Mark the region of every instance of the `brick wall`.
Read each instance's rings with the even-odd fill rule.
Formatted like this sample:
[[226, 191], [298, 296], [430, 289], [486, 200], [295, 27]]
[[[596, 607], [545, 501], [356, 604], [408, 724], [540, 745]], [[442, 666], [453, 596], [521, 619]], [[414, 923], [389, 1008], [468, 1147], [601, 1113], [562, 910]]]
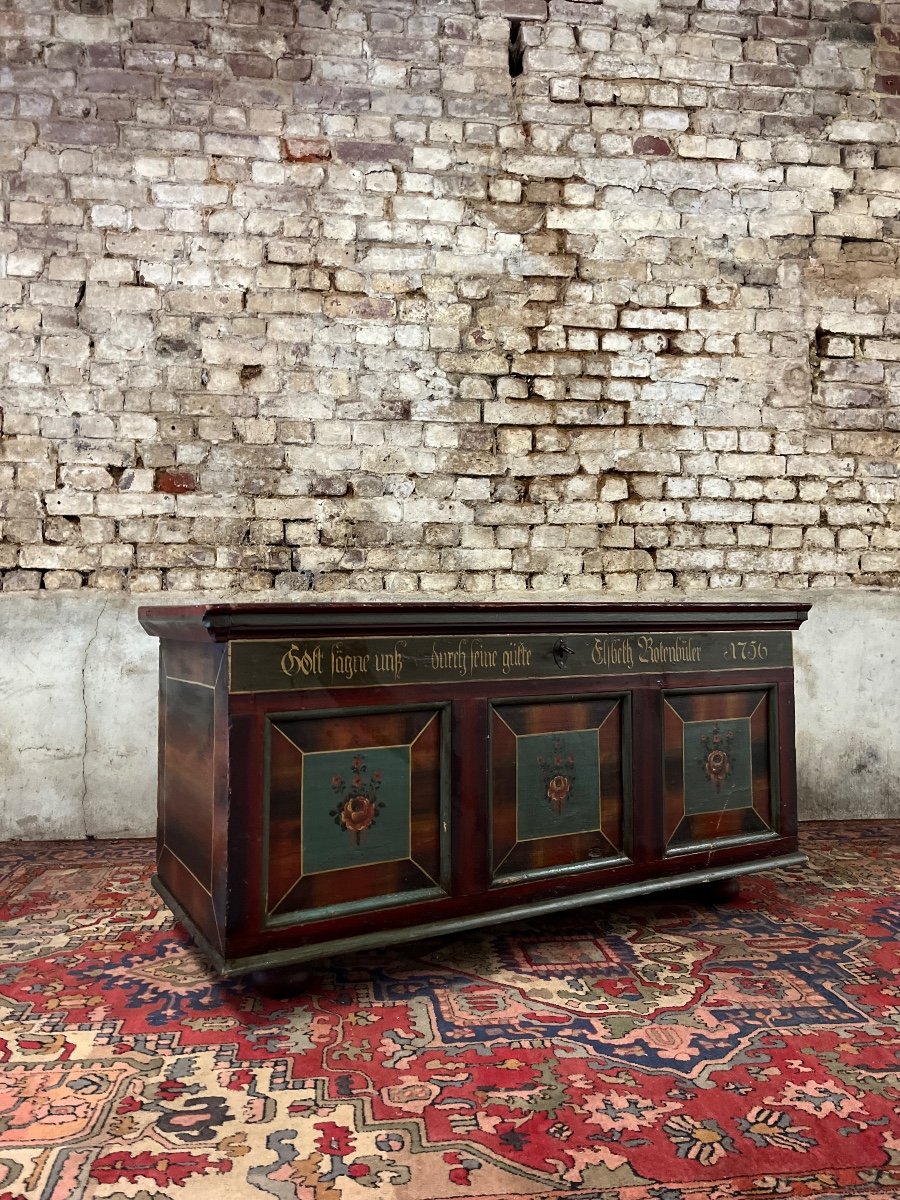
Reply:
[[900, 273], [900, 3], [787, 0], [263, 0], [4, 0], [0, 14], [0, 348], [0, 573], [4, 590], [69, 589], [240, 592], [576, 590], [890, 585], [900, 583]]

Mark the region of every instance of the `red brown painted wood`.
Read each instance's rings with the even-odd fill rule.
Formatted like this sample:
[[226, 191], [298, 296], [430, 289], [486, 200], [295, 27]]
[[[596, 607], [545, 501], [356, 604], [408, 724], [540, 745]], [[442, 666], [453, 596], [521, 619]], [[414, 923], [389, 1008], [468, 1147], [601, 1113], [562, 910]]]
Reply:
[[401, 941], [804, 861], [797, 850], [791, 634], [806, 619], [808, 604], [391, 603], [145, 607], [138, 614], [143, 628], [160, 639], [159, 847], [156, 886], [220, 972], [230, 974], [303, 961], [329, 953]]

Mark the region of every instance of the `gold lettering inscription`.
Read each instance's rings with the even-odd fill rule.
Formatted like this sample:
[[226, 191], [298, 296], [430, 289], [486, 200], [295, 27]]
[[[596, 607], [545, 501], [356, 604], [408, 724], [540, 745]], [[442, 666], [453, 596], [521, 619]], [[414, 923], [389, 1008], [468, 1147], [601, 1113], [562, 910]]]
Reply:
[[343, 650], [342, 643], [337, 643], [331, 649], [331, 671], [332, 677], [339, 677], [351, 681], [358, 675], [368, 674], [370, 657], [368, 653], [357, 654]]
[[[441, 634], [371, 637], [352, 635], [305, 640], [251, 640], [236, 642], [231, 647], [231, 685], [234, 691], [360, 687], [371, 685], [409, 685], [520, 679], [560, 678], [554, 650], [559, 638], [553, 633], [530, 635], [481, 633], [477, 635], [445, 636]], [[716, 668], [743, 670], [790, 666], [790, 634], [755, 631], [662, 631], [651, 627], [650, 631], [572, 632], [566, 635], [573, 656], [566, 664], [567, 673], [574, 677], [597, 677], [664, 672], [686, 672]]]
[[282, 657], [280, 663], [281, 671], [289, 677], [299, 675], [307, 677], [311, 675], [321, 675], [323, 663], [323, 652], [320, 646], [302, 648], [294, 642]]
[[430, 655], [426, 660], [427, 665], [434, 671], [451, 671], [457, 673], [462, 679], [468, 675], [469, 667], [469, 659], [465, 643], [460, 641], [456, 649], [442, 649], [433, 644]]
[[628, 670], [632, 670], [634, 666], [634, 649], [631, 636], [611, 636], [596, 637], [592, 651], [592, 661], [597, 665], [604, 667], [622, 667]]
[[702, 656], [701, 649], [690, 636], [681, 636], [661, 638], [653, 635], [640, 635], [636, 638], [639, 663], [663, 666], [670, 664], [701, 662]]
[[403, 671], [404, 663], [403, 649], [406, 644], [406, 639], [395, 642], [393, 650], [374, 653], [374, 663], [376, 675], [388, 675], [395, 680], [399, 680]]
[[518, 642], [503, 651], [502, 658], [502, 669], [504, 675], [517, 668], [526, 667], [531, 665], [532, 650], [522, 642]]
[[751, 662], [756, 661], [763, 661], [768, 657], [769, 649], [761, 640], [753, 639], [738, 641], [731, 641], [726, 644], [724, 657], [733, 661]]
[[486, 648], [478, 639], [472, 642], [471, 651], [472, 671], [476, 672], [480, 670], [492, 671], [497, 669], [497, 659], [498, 651]]

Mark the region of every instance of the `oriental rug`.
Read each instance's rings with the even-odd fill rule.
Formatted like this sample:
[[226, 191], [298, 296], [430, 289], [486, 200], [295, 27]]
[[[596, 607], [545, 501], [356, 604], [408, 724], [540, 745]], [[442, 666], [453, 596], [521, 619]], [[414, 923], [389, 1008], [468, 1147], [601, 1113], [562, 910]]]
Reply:
[[267, 999], [246, 982], [217, 982], [150, 888], [152, 846], [141, 841], [0, 846], [0, 1200], [161, 1200], [165, 1197], [324, 1200], [511, 1198], [609, 1200], [714, 1200], [813, 1197], [823, 1200], [900, 1196], [900, 824], [853, 824], [806, 825], [802, 835], [812, 866], [746, 878], [737, 897], [724, 903], [684, 895], [580, 912], [383, 952], [333, 959], [317, 965], [300, 995]]

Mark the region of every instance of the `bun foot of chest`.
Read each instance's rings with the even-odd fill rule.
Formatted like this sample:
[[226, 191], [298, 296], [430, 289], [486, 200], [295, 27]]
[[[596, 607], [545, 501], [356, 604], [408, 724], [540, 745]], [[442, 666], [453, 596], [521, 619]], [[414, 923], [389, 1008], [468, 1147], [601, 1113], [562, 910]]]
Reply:
[[252, 970], [244, 979], [251, 988], [267, 998], [280, 999], [301, 996], [307, 992], [309, 980], [312, 972], [299, 966], [285, 966], [273, 968]]

